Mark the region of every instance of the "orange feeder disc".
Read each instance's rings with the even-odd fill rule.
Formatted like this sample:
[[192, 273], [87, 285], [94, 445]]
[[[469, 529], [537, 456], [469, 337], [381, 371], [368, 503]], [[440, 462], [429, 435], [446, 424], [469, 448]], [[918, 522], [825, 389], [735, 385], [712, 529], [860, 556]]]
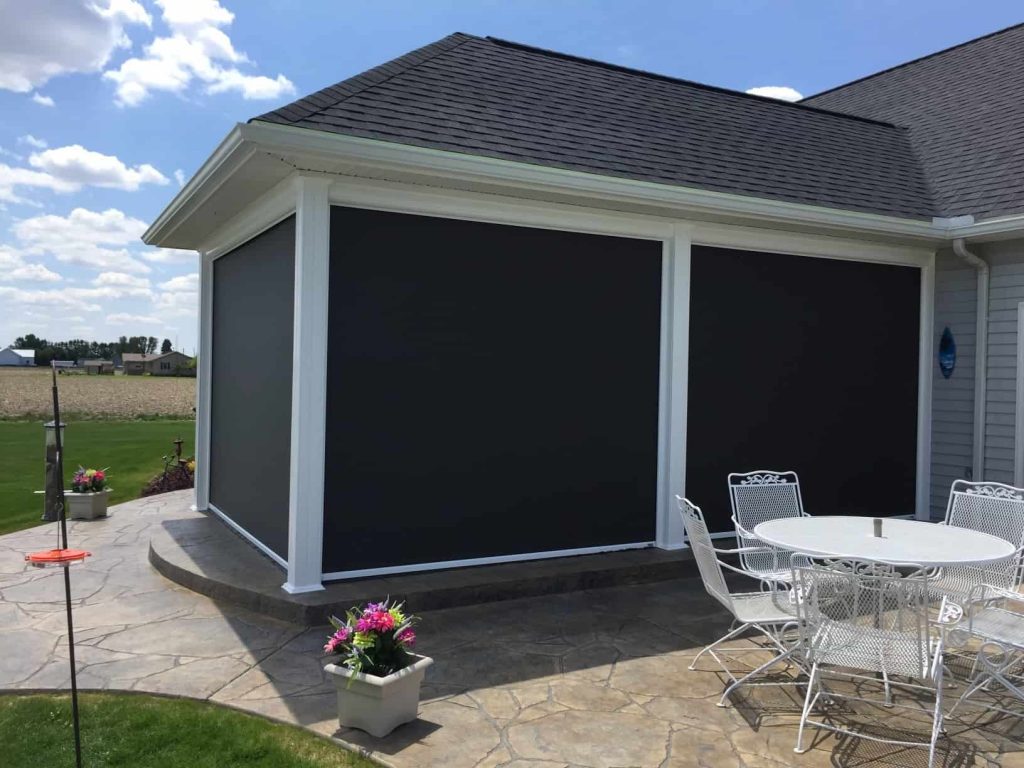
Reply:
[[92, 554], [88, 551], [66, 548], [62, 549], [58, 548], [28, 554], [24, 558], [30, 565], [41, 568], [54, 566], [63, 567], [82, 562]]

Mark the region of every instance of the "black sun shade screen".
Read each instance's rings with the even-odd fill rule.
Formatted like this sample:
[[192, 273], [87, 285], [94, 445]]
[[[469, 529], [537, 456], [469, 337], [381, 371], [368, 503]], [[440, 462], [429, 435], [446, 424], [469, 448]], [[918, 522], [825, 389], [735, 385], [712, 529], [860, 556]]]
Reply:
[[726, 474], [759, 470], [795, 470], [800, 478], [805, 510], [814, 515], [907, 515], [915, 512], [920, 286], [919, 268], [701, 247], [692, 248], [686, 495], [703, 510], [713, 531], [732, 531]]
[[281, 557], [287, 557], [289, 500], [288, 482], [290, 453], [295, 218], [291, 217], [214, 261], [211, 410], [210, 500], [218, 509]]
[[331, 241], [324, 570], [328, 573], [373, 568], [652, 541], [655, 523], [661, 273], [661, 243], [335, 207], [331, 215]]

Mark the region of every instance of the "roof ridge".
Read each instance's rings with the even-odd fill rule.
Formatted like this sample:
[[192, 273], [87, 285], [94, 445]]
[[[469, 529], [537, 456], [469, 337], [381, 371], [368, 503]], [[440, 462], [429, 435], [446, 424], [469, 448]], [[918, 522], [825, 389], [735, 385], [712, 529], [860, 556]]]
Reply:
[[469, 36], [473, 39], [483, 39], [501, 46], [519, 49], [552, 57], [586, 64], [672, 83], [682, 84], [709, 91], [723, 93], [765, 103], [769, 103], [828, 115], [845, 119], [853, 119], [861, 122], [880, 125], [901, 130], [906, 130], [904, 126], [900, 126], [894, 123], [828, 109], [800, 102], [793, 102], [752, 94], [721, 86], [712, 85], [674, 76], [607, 62], [597, 59], [575, 55], [531, 45], [489, 36], [485, 38], [476, 38]]
[[805, 103], [808, 101], [882, 75], [943, 55], [1019, 28], [1024, 26], [1024, 21], [942, 49], [892, 66], [819, 92], [803, 98], [798, 104], [805, 106], [814, 106]]
[[[386, 81], [469, 41], [483, 39], [460, 31], [447, 36], [369, 69], [326, 87], [267, 113], [251, 118], [248, 122], [277, 118], [280, 111], [287, 110], [297, 113], [301, 111], [300, 119], [306, 119]], [[305, 105], [306, 101], [315, 104], [320, 101], [330, 101], [312, 108]], [[347, 92], [339, 94], [342, 89]]]

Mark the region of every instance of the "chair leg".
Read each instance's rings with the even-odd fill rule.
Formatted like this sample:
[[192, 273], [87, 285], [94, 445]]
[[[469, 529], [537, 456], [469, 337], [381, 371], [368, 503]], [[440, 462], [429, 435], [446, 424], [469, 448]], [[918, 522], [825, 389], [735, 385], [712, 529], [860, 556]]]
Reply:
[[935, 708], [933, 714], [933, 727], [929, 749], [928, 768], [933, 768], [935, 758], [936, 746], [940, 734], [944, 733], [942, 705], [943, 703], [943, 686], [944, 674], [943, 676], [944, 665], [940, 664], [936, 679]]
[[719, 707], [727, 707], [726, 701], [731, 693], [752, 678], [757, 676], [770, 667], [781, 661], [789, 659], [797, 649], [793, 648], [775, 656], [771, 659], [745, 675], [731, 683], [724, 692], [717, 705]]
[[803, 745], [803, 735], [806, 722], [815, 697], [814, 694], [815, 685], [818, 680], [819, 668], [816, 662], [812, 667], [804, 705], [802, 711], [798, 732], [797, 742], [794, 751], [798, 754], [802, 754], [806, 751]]
[[697, 661], [706, 653], [713, 652], [713, 649], [733, 638], [750, 628], [752, 625], [748, 623], [743, 623], [728, 632], [728, 633], [704, 648], [695, 656], [688, 670], [695, 670]]

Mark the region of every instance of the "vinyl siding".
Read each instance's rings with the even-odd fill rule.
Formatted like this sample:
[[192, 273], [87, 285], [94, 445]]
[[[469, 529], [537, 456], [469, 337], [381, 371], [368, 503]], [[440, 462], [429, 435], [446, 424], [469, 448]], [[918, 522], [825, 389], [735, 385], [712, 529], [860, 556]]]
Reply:
[[1024, 241], [1017, 240], [980, 246], [976, 249], [990, 264], [988, 371], [984, 479], [1011, 484], [1014, 480], [1015, 455], [1014, 448], [1016, 410], [1016, 384], [1018, 303], [1024, 302]]
[[933, 518], [944, 517], [949, 490], [953, 481], [968, 476], [972, 463], [972, 450], [975, 354], [976, 272], [948, 250], [938, 252], [936, 264], [935, 324], [932, 349], [937, 351], [942, 332], [948, 325], [953, 335], [957, 350], [956, 367], [950, 379], [944, 378], [938, 369], [937, 358], [933, 361], [932, 434], [931, 512]]
[[[935, 350], [945, 326], [951, 328], [957, 347], [956, 369], [950, 379], [944, 379], [936, 367], [933, 381], [931, 511], [933, 519], [944, 517], [950, 485], [954, 480], [969, 476], [972, 465], [975, 345], [976, 273], [949, 250], [942, 250], [936, 258]], [[989, 321], [986, 410], [983, 479], [1012, 484], [1014, 479], [1014, 451], [1016, 406], [1017, 304], [1024, 301], [1024, 240], [970, 246], [990, 264]]]

